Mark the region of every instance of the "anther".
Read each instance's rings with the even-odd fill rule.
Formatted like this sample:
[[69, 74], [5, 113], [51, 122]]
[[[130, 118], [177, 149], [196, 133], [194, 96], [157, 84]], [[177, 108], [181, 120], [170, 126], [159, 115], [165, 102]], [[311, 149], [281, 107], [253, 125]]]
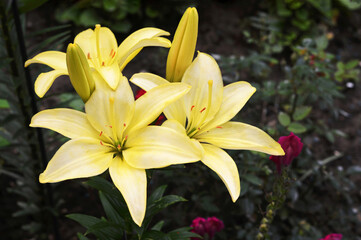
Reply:
[[207, 108], [205, 107], [199, 112], [201, 113]]
[[114, 51], [115, 50], [111, 49], [110, 56], [112, 56]]
[[112, 128], [111, 124], [110, 126], [109, 124], [109, 128]]
[[124, 123], [123, 126], [126, 127], [126, 123]]
[[116, 54], [116, 52], [114, 51], [111, 57], [114, 58]]
[[88, 59], [91, 59], [90, 53], [88, 53], [87, 56]]
[[193, 105], [192, 104], [191, 111], [192, 111], [195, 106]]
[[121, 149], [121, 147], [119, 143], [117, 146], [118, 151], [122, 150]]
[[218, 126], [215, 128], [220, 128], [220, 129], [224, 127]]
[[103, 66], [105, 66], [105, 62], [103, 60], [102, 65]]
[[99, 135], [100, 136], [102, 136], [103, 132], [102, 130]]
[[128, 136], [127, 134], [125, 137], [125, 140], [127, 140]]
[[103, 142], [101, 141], [100, 142], [100, 143], [103, 147]]

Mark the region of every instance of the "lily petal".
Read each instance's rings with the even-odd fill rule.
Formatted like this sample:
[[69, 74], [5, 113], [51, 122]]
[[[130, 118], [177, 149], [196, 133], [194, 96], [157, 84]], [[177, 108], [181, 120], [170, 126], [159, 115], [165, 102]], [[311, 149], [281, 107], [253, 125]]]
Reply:
[[206, 142], [225, 149], [248, 150], [252, 150], [261, 152], [266, 153], [272, 155], [284, 155], [284, 152], [280, 144], [275, 141], [266, 133], [260, 129], [256, 127], [247, 124], [236, 122], [230, 121], [216, 128], [214, 128], [204, 133], [198, 134], [193, 136], [201, 142]]
[[233, 159], [223, 150], [215, 146], [208, 144], [201, 144], [205, 151], [205, 155], [201, 161], [207, 166], [215, 172], [219, 176], [226, 186], [231, 196], [233, 203], [237, 200], [240, 194], [240, 180], [237, 167]]
[[[149, 39], [161, 36], [166, 36], [170, 35], [169, 33], [163, 30], [157, 28], [153, 28], [149, 27], [150, 28], [143, 28], [133, 33], [126, 38], [119, 46], [116, 57], [118, 62], [121, 67], [122, 70], [128, 62], [133, 58], [137, 55], [141, 49], [135, 49], [134, 46], [138, 44], [141, 40], [145, 39]], [[134, 52], [137, 51], [135, 55], [131, 53]], [[121, 61], [119, 60], [124, 59]]]
[[139, 226], [141, 226], [145, 215], [146, 207], [146, 186], [147, 184], [146, 173], [144, 169], [139, 169], [133, 168], [127, 164], [128, 163], [119, 157], [116, 157], [113, 161], [109, 169], [110, 175], [115, 185], [119, 190], [123, 196], [126, 202], [129, 209], [131, 215], [135, 223]]
[[134, 110], [134, 97], [128, 81], [125, 77], [121, 77], [118, 85], [115, 91], [111, 89], [95, 71], [94, 74], [96, 84], [96, 88], [92, 95], [86, 103], [85, 106], [85, 110], [89, 121], [94, 128], [98, 130], [99, 133], [104, 132], [108, 136], [114, 139], [112, 140], [121, 139], [125, 128], [128, 126], [132, 118]]
[[122, 74], [119, 68], [118, 64], [110, 64], [112, 65], [100, 67], [98, 70], [106, 83], [114, 90], [117, 88], [119, 81], [119, 80], [122, 76]]
[[166, 106], [182, 97], [189, 91], [190, 87], [189, 85], [181, 83], [169, 83], [154, 88], [145, 93], [144, 95], [135, 102], [135, 110], [133, 118], [131, 124], [127, 130], [128, 133], [146, 126], [155, 120], [160, 114]]
[[189, 128], [198, 128], [200, 125], [209, 120], [218, 112], [222, 101], [223, 91], [223, 83], [220, 70], [215, 60], [210, 55], [203, 53], [199, 53], [197, 57], [189, 67], [184, 74], [182, 82], [191, 85], [192, 87], [189, 93], [184, 98], [186, 114], [190, 123]]
[[32, 59], [27, 60], [25, 63], [25, 67], [29, 66], [30, 64], [37, 63], [44, 64], [54, 69], [56, 69], [63, 70], [67, 72], [66, 59], [66, 55], [64, 52], [54, 51], [46, 51], [41, 53], [40, 53], [32, 58]]
[[170, 120], [166, 120], [162, 125], [163, 127], [167, 127], [172, 129], [182, 134], [186, 135], [186, 131], [183, 125], [182, 125], [177, 121], [172, 119]]
[[[168, 48], [171, 46], [171, 42], [167, 39], [160, 37], [153, 37], [155, 38], [147, 39], [143, 39], [138, 42], [133, 46], [130, 48], [125, 51], [127, 52], [120, 52], [123, 51], [118, 49], [119, 53], [117, 53], [117, 58], [121, 71], [122, 71], [127, 64], [138, 54], [143, 47], [151, 46], [155, 46]], [[119, 58], [118, 55], [122, 55]]]
[[126, 150], [123, 151], [123, 155], [128, 164], [132, 166], [132, 167], [144, 169], [159, 168], [165, 167], [174, 164], [181, 164], [199, 161], [203, 155], [203, 150], [199, 143], [195, 140], [191, 141], [191, 139], [185, 135], [167, 127], [155, 126], [149, 126], [129, 136], [125, 146]]
[[[144, 90], [147, 91], [157, 86], [169, 83], [167, 80], [157, 75], [149, 73], [137, 73], [139, 74], [134, 74], [130, 80], [130, 81]], [[175, 119], [185, 127], [186, 117], [184, 106], [184, 102], [183, 99], [180, 99], [176, 101], [167, 106], [164, 110], [164, 114], [166, 115], [167, 119]]]
[[33, 116], [30, 125], [32, 127], [40, 127], [50, 129], [59, 133], [69, 138], [80, 138], [84, 137], [98, 139], [98, 133], [92, 126], [89, 122], [87, 118], [85, 113], [70, 109], [60, 108], [58, 109], [52, 109], [44, 110], [40, 112]]
[[108, 169], [112, 161], [113, 153], [108, 150], [112, 149], [98, 143], [100, 142], [94, 139], [82, 138], [80, 139], [70, 140], [60, 147], [48, 164], [44, 172], [39, 177], [39, 181], [42, 183], [53, 182], [57, 182], [70, 179], [89, 177], [101, 174]]
[[243, 107], [256, 90], [256, 88], [252, 87], [248, 82], [240, 81], [241, 82], [236, 82], [228, 85], [224, 87], [223, 100], [219, 110], [212, 120], [205, 125], [207, 126], [202, 127], [199, 133], [204, 132], [231, 120]]
[[[96, 37], [94, 32], [92, 29], [88, 29], [86, 30], [81, 32], [75, 37], [74, 42], [75, 44], [79, 45], [79, 46], [87, 57], [93, 59], [93, 58], [97, 58], [96, 41]], [[93, 61], [95, 62], [99, 65], [98, 61]]]
[[55, 70], [53, 70], [48, 72], [39, 74], [39, 75], [36, 80], [34, 85], [35, 93], [41, 98], [43, 97], [50, 88], [53, 83], [55, 79], [62, 75], [68, 75], [68, 74], [67, 70], [59, 69]]
[[99, 61], [110, 62], [113, 58], [112, 53], [116, 51], [118, 47], [117, 41], [113, 33], [109, 28], [105, 27], [100, 27], [100, 25], [96, 25], [96, 27], [94, 31], [95, 35], [99, 34], [99, 35], [95, 37], [96, 40], [98, 36], [98, 41], [95, 45], [99, 44], [98, 53], [99, 54], [98, 58], [100, 57]]

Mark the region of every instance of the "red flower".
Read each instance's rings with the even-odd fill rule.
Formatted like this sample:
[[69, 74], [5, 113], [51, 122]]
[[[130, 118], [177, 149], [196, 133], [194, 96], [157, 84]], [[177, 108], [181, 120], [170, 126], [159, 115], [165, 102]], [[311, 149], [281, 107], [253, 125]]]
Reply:
[[136, 94], [135, 99], [137, 99], [146, 93], [146, 91], [142, 89], [138, 90]]
[[[203, 237], [207, 236], [208, 234], [208, 239], [212, 240], [215, 234], [215, 233], [221, 231], [224, 227], [224, 226], [223, 222], [219, 219], [215, 217], [210, 217], [206, 219], [200, 217], [196, 217], [192, 222], [191, 228], [192, 227], [193, 228], [191, 231], [198, 234]], [[200, 238], [190, 238], [193, 240], [200, 240]]]
[[280, 173], [282, 168], [282, 166], [287, 166], [291, 164], [294, 158], [298, 156], [300, 153], [302, 149], [303, 145], [300, 138], [295, 135], [291, 132], [292, 133], [288, 136], [283, 136], [279, 138], [278, 142], [281, 146], [285, 153], [285, 155], [283, 156], [270, 156], [270, 160], [271, 160], [276, 164], [278, 173]]
[[343, 238], [342, 234], [332, 233], [334, 234], [330, 234], [319, 240], [342, 240], [342, 236]]

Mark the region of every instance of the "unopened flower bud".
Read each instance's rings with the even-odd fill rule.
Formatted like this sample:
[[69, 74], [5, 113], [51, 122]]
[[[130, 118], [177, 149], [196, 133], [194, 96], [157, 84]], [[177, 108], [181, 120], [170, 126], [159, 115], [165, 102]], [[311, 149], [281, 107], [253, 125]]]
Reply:
[[301, 139], [292, 133], [288, 136], [283, 136], [279, 138], [278, 142], [281, 146], [285, 153], [285, 155], [283, 156], [270, 156], [270, 160], [271, 160], [276, 164], [278, 173], [281, 173], [282, 166], [287, 166], [291, 164], [294, 158], [298, 156], [300, 154], [303, 147], [303, 142], [302, 144]]
[[76, 44], [69, 44], [67, 50], [66, 55], [66, 59], [67, 67], [71, 83], [78, 94], [82, 99], [84, 103], [89, 99], [91, 95], [95, 88], [94, 80], [87, 60], [83, 52], [80, 47]]
[[192, 62], [194, 55], [196, 44], [198, 32], [198, 14], [196, 8], [188, 8], [182, 17], [175, 33], [174, 37], [168, 56], [167, 60], [166, 73], [166, 79], [171, 82], [180, 82], [186, 69], [187, 69]]

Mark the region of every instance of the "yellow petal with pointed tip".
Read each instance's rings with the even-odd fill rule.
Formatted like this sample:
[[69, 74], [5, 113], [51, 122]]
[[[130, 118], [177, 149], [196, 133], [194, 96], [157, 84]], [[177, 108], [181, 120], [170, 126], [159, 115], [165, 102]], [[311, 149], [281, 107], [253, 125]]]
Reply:
[[215, 172], [219, 176], [226, 186], [231, 196], [233, 203], [237, 200], [240, 194], [240, 180], [237, 167], [234, 161], [226, 152], [219, 148], [215, 146], [208, 144], [201, 144], [205, 151], [205, 154], [202, 160], [203, 163]]
[[139, 41], [130, 48], [126, 49], [126, 51], [118, 49], [117, 56], [117, 60], [119, 64], [121, 71], [122, 71], [127, 64], [136, 56], [143, 47], [151, 46], [155, 46], [168, 48], [171, 46], [171, 42], [167, 39], [160, 37], [153, 37], [155, 38], [147, 39], [143, 39]]
[[119, 79], [123, 76], [119, 68], [118, 64], [113, 64], [111, 65], [102, 67], [98, 69], [99, 72], [103, 78], [106, 83], [114, 90], [117, 88], [119, 81]]
[[[74, 44], [77, 44], [82, 50], [86, 56], [92, 59], [95, 58], [97, 58], [96, 37], [94, 32], [92, 29], [88, 29], [86, 30], [81, 32], [76, 36], [74, 40]], [[98, 66], [99, 63], [100, 62], [96, 62]]]
[[[157, 28], [153, 28], [149, 27], [150, 28], [143, 28], [135, 32], [130, 35], [119, 45], [116, 57], [117, 61], [120, 66], [121, 71], [129, 61], [136, 56], [136, 54], [142, 49], [136, 48], [135, 49], [135, 45], [139, 44], [140, 41], [145, 39], [149, 39], [161, 36], [167, 36], [170, 34], [169, 33], [163, 30]], [[170, 41], [169, 43], [169, 48], [170, 46]], [[122, 61], [120, 60], [123, 59]]]
[[43, 97], [50, 88], [56, 78], [63, 75], [67, 75], [69, 73], [65, 70], [60, 69], [56, 70], [53, 70], [49, 72], [39, 74], [39, 75], [36, 80], [34, 85], [35, 93], [41, 98]]
[[27, 60], [25, 63], [25, 67], [29, 66], [30, 64], [37, 63], [44, 64], [54, 69], [57, 69], [66, 71], [67, 68], [66, 63], [66, 57], [65, 53], [57, 51], [45, 51], [35, 56], [31, 59]]
[[[95, 35], [98, 34], [98, 40], [96, 35], [95, 40], [98, 41], [95, 45], [99, 44], [98, 55], [99, 61], [102, 62], [109, 62], [113, 59], [112, 53], [116, 51], [118, 47], [118, 45], [115, 37], [113, 33], [109, 28], [105, 27], [98, 27], [101, 25], [96, 25], [96, 29], [94, 31]], [[96, 32], [99, 31], [98, 33]]]
[[42, 183], [53, 182], [57, 182], [65, 180], [79, 178], [95, 176], [100, 174], [107, 170], [111, 163], [113, 157], [113, 153], [108, 151], [112, 148], [99, 144], [98, 140], [86, 138], [81, 138], [79, 139], [70, 140], [60, 147], [48, 164], [44, 172], [39, 177], [39, 181]]
[[139, 226], [141, 226], [145, 215], [146, 207], [146, 188], [147, 184], [146, 173], [144, 169], [139, 169], [133, 168], [127, 164], [125, 160], [117, 156], [113, 161], [109, 169], [110, 175], [116, 187], [118, 188], [125, 200], [129, 209], [131, 215], [135, 223]]
[[32, 127], [40, 127], [50, 129], [59, 133], [69, 138], [80, 138], [84, 137], [93, 138], [97, 139], [99, 133], [92, 127], [87, 118], [85, 113], [78, 111], [70, 109], [62, 108], [52, 109], [44, 110], [40, 112], [33, 116], [30, 125]]
[[180, 82], [184, 73], [189, 66], [192, 62], [195, 50], [197, 40], [198, 30], [198, 14], [196, 8], [188, 8], [185, 12], [182, 17], [175, 33], [171, 48], [170, 48], [167, 60], [166, 75], [166, 79], [172, 82]]
[[256, 90], [256, 88], [252, 87], [248, 82], [240, 81], [228, 85], [224, 87], [223, 98], [222, 103], [219, 110], [216, 114], [213, 119], [204, 126], [199, 133], [199, 134], [213, 128], [223, 124], [223, 123], [227, 122], [233, 118], [242, 108], [254, 93]]
[[217, 63], [210, 55], [204, 53], [200, 53], [186, 71], [181, 82], [191, 85], [192, 87], [188, 94], [184, 97], [185, 109], [191, 127], [198, 128], [202, 124], [210, 120], [218, 111], [222, 102], [223, 92], [223, 82], [220, 70]]
[[194, 140], [192, 141], [184, 132], [183, 134], [167, 127], [155, 126], [149, 126], [136, 132], [136, 134], [130, 134], [125, 146], [127, 148], [123, 152], [124, 157], [128, 164], [134, 167], [143, 169], [160, 168], [175, 164], [181, 164], [194, 162], [198, 161], [202, 158], [203, 152], [202, 148], [198, 142]]
[[152, 122], [160, 115], [164, 108], [184, 95], [189, 91], [190, 87], [189, 85], [181, 83], [169, 83], [154, 88], [150, 90], [135, 102], [135, 110], [133, 118], [131, 124], [127, 130], [126, 130], [128, 134], [131, 131], [139, 129], [146, 126]]
[[85, 109], [88, 119], [92, 126], [100, 132], [104, 132], [107, 136], [112, 137], [114, 141], [118, 138], [121, 139], [124, 131], [130, 123], [134, 110], [134, 96], [128, 81], [125, 77], [121, 77], [117, 89], [113, 90], [105, 83], [99, 74], [95, 72], [94, 75], [96, 78], [96, 89], [85, 105]]
[[266, 153], [272, 155], [284, 155], [284, 152], [279, 143], [275, 141], [266, 133], [260, 129], [250, 125], [242, 123], [236, 122], [228, 122], [218, 127], [214, 128], [204, 133], [198, 134], [193, 136], [201, 142], [206, 142], [225, 149], [248, 150], [252, 150]]
[[[148, 73], [137, 73], [139, 74], [134, 74], [130, 80], [133, 83], [146, 91], [148, 91], [153, 88], [157, 86], [169, 83], [168, 81], [161, 77], [154, 74]], [[166, 115], [167, 119], [175, 119], [185, 127], [186, 117], [184, 106], [184, 102], [183, 99], [180, 99], [172, 103], [164, 109], [164, 114]]]
[[172, 119], [170, 120], [166, 120], [162, 125], [163, 127], [167, 127], [172, 129], [179, 133], [184, 134], [186, 135], [186, 131], [183, 125], [182, 125], [177, 121]]

